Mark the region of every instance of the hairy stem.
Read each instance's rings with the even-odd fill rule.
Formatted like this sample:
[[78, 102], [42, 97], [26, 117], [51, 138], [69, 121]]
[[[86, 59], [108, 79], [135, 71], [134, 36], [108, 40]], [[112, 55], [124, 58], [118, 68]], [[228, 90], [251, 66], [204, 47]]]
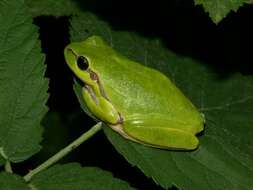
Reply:
[[43, 163], [36, 168], [32, 170], [27, 174], [24, 176], [24, 180], [27, 182], [29, 182], [33, 176], [42, 171], [46, 169], [58, 161], [73, 150], [85, 141], [91, 137], [99, 131], [102, 127], [102, 123], [100, 122], [95, 125], [89, 130], [85, 133], [75, 140], [70, 144], [66, 147], [61, 150], [53, 156]]

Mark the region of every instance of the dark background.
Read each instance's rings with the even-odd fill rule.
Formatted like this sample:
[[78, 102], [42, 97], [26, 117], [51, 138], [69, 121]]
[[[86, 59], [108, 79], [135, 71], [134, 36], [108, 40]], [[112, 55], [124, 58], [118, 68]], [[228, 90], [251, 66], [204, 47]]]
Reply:
[[[97, 0], [79, 4], [83, 9], [90, 11], [109, 23], [113, 29], [118, 30], [134, 31], [148, 38], [158, 38], [162, 39], [169, 49], [178, 54], [194, 58], [203, 62], [203, 64], [208, 64], [223, 77], [227, 77], [236, 72], [240, 72], [246, 75], [252, 73], [253, 69], [251, 55], [252, 57], [252, 46], [253, 42], [252, 33], [253, 7], [249, 5], [240, 8], [237, 13], [231, 12], [222, 22], [217, 25], [212, 22], [208, 15], [201, 6], [194, 6], [194, 1], [173, 0], [166, 2], [162, 0], [157, 0], [154, 2], [137, 3], [136, 1], [119, 1], [107, 0], [101, 1]], [[27, 168], [31, 169], [48, 158], [90, 128], [95, 122], [83, 113], [80, 107], [72, 88], [73, 80], [73, 75], [64, 62], [63, 51], [64, 47], [70, 42], [69, 29], [71, 16], [55, 18], [55, 17], [46, 16], [34, 18], [34, 22], [39, 28], [42, 50], [46, 55], [46, 60], [47, 68], [46, 75], [50, 80], [49, 92], [50, 96], [47, 104], [50, 110], [43, 122], [45, 127], [44, 138], [42, 145], [43, 149], [40, 153], [22, 164], [16, 164], [14, 168], [22, 174], [27, 173]], [[119, 154], [116, 151], [106, 138], [101, 130], [100, 132], [90, 139], [61, 161], [61, 163], [74, 162], [78, 162], [85, 166], [95, 166], [111, 172], [117, 177], [128, 182], [134, 187], [138, 189], [163, 189], [150, 180], [136, 168], [129, 165], [125, 159]]]

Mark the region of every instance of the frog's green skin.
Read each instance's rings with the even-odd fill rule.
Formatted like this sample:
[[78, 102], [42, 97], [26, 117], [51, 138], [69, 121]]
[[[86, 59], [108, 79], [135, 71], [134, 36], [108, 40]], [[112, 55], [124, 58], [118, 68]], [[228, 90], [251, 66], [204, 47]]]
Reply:
[[[66, 61], [68, 65], [78, 78], [85, 84], [82, 90], [83, 97], [91, 113], [97, 118], [108, 124], [112, 128], [126, 138], [142, 144], [154, 147], [168, 149], [184, 149], [191, 150], [197, 148], [199, 142], [195, 135], [203, 130], [204, 122], [204, 117], [171, 81], [164, 75], [156, 70], [146, 67], [123, 56], [113, 49], [98, 36], [92, 36], [84, 41], [76, 43], [72, 43], [66, 47], [64, 52]], [[85, 57], [88, 61], [88, 69], [84, 70], [80, 69], [77, 63], [77, 59], [81, 56]]]

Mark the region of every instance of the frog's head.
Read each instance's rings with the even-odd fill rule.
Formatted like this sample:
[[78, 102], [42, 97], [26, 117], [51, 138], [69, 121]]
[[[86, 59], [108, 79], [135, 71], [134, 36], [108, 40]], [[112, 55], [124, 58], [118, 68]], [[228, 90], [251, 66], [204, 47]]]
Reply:
[[[118, 124], [122, 122], [122, 118], [118, 112], [111, 103], [105, 91], [101, 81], [100, 77], [104, 70], [104, 68], [109, 65], [104, 63], [108, 61], [108, 57], [113, 53], [113, 49], [103, 41], [100, 37], [96, 36], [92, 36], [84, 41], [72, 43], [67, 46], [64, 51], [64, 55], [67, 63], [70, 68], [74, 73], [82, 82], [84, 86], [83, 90], [90, 95], [91, 99], [87, 99], [87, 105], [92, 113], [98, 118], [111, 124]], [[86, 93], [82, 95], [86, 97]]]
[[92, 89], [96, 96], [104, 96], [106, 99], [106, 95], [104, 92], [100, 82], [99, 81], [99, 73], [98, 69], [101, 64], [103, 64], [103, 60], [109, 54], [113, 51], [108, 45], [101, 37], [97, 36], [92, 36], [81, 42], [75, 42], [70, 44], [65, 48], [64, 53], [65, 58], [67, 63], [70, 68], [74, 73], [84, 84]]

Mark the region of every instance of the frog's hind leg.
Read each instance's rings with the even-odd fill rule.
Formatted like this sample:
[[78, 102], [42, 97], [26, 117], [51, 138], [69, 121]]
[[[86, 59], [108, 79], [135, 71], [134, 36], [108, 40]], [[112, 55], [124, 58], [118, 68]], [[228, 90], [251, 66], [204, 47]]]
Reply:
[[142, 123], [135, 122], [131, 121], [124, 123], [123, 128], [124, 132], [131, 138], [128, 139], [133, 139], [138, 142], [149, 146], [166, 149], [187, 150], [193, 150], [197, 148], [199, 143], [199, 142], [196, 136], [188, 131], [180, 130], [176, 128], [169, 127], [168, 124], [165, 127], [163, 124], [159, 124], [154, 126], [148, 125], [148, 123], [142, 121]]

